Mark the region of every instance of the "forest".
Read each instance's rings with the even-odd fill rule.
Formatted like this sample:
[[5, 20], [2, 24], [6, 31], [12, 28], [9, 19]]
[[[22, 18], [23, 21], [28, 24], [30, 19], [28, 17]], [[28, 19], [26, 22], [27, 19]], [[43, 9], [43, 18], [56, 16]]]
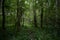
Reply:
[[60, 0], [0, 0], [0, 40], [60, 40]]

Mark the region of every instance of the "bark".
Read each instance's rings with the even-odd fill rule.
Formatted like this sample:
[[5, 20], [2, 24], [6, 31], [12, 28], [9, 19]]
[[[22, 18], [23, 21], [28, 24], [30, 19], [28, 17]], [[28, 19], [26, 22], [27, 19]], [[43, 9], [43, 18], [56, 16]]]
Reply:
[[5, 16], [4, 5], [5, 0], [3, 0], [2, 3], [2, 27], [5, 31]]
[[43, 1], [41, 4], [41, 29], [43, 26]]
[[57, 6], [59, 9], [60, 5], [60, 0], [57, 0]]
[[37, 27], [37, 20], [36, 15], [36, 11], [37, 10], [33, 9], [34, 17], [34, 26]]
[[5, 22], [5, 16], [4, 5], [5, 0], [3, 0], [2, 3], [2, 28], [3, 40], [6, 40], [6, 33]]
[[56, 0], [57, 2], [57, 12], [56, 10], [57, 14], [56, 12], [57, 17], [56, 15], [57, 18], [56, 21], [57, 19], [56, 23], [57, 27], [57, 35], [59, 38], [60, 34], [60, 0]]
[[2, 0], [0, 0], [0, 10], [1, 8], [2, 4], [1, 6]]
[[36, 0], [33, 0], [33, 7], [34, 19], [34, 27], [37, 27], [37, 22], [36, 11]]
[[[23, 12], [23, 10], [22, 5], [20, 5], [22, 2], [20, 4], [19, 0], [17, 0], [17, 17], [16, 28], [17, 30], [15, 31], [19, 32], [21, 28], [21, 23]], [[21, 1], [22, 1], [23, 0], [21, 0]]]
[[21, 27], [20, 22], [20, 15], [19, 10], [20, 12], [19, 5], [19, 0], [17, 0], [17, 24], [16, 22], [17, 31], [20, 31], [20, 25]]

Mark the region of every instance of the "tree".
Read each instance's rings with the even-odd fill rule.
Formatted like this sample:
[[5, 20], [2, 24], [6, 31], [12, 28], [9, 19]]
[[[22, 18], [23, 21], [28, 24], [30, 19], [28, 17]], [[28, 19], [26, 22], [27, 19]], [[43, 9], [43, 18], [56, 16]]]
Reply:
[[38, 6], [40, 17], [40, 27], [42, 30], [43, 24], [43, 16], [44, 10], [43, 12], [44, 7], [43, 9], [43, 4], [44, 0], [38, 0], [38, 2], [39, 6], [38, 4], [39, 8]]
[[59, 12], [60, 8], [60, 0], [56, 0], [56, 8], [57, 6], [56, 15], [56, 23], [57, 27], [56, 25], [57, 29], [57, 35], [59, 38], [60, 34], [59, 36], [60, 32], [60, 20], [59, 22], [60, 18], [60, 10]]
[[19, 32], [21, 28], [21, 22], [24, 11], [24, 0], [18, 1], [20, 0], [17, 0], [17, 20], [16, 25], [18, 33]]
[[4, 6], [5, 0], [3, 0], [2, 3], [2, 28], [3, 36], [3, 40], [6, 40], [6, 33], [5, 22], [5, 13], [4, 9], [5, 5]]
[[34, 19], [34, 26], [37, 27], [37, 22], [36, 11], [36, 0], [33, 0], [33, 7]]
[[41, 18], [41, 29], [43, 26], [43, 0], [41, 0], [41, 14], [40, 12]]
[[0, 10], [1, 8], [2, 4], [1, 6], [2, 0], [0, 0]]

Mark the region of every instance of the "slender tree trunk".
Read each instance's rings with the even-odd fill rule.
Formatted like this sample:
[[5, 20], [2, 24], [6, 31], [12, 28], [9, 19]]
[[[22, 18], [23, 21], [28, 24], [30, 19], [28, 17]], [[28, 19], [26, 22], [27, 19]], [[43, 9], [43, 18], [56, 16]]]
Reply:
[[33, 0], [33, 7], [34, 19], [34, 26], [37, 27], [37, 22], [36, 11], [36, 0]]
[[6, 33], [5, 22], [5, 16], [4, 5], [5, 0], [3, 0], [2, 3], [2, 28], [3, 40], [6, 40]]
[[57, 2], [57, 14], [56, 12], [57, 16], [57, 20], [56, 18], [57, 22], [56, 21], [57, 28], [57, 35], [59, 38], [60, 34], [60, 0], [56, 0]]
[[17, 30], [15, 31], [19, 32], [21, 28], [21, 22], [22, 18], [21, 20], [23, 13], [23, 9], [21, 3], [22, 5], [22, 0], [19, 2], [19, 0], [17, 0], [17, 17], [16, 28]]
[[2, 20], [3, 18], [2, 23], [2, 27], [4, 31], [5, 29], [5, 16], [4, 5], [5, 0], [3, 0], [2, 3]]
[[37, 27], [37, 20], [36, 15], [36, 11], [37, 10], [33, 9], [34, 17], [34, 26]]
[[42, 0], [41, 7], [41, 29], [43, 26], [43, 2]]
[[17, 21], [16, 26], [17, 30], [15, 31], [20, 31], [20, 25], [21, 27], [20, 22], [20, 15], [19, 10], [20, 12], [19, 5], [19, 0], [17, 0]]
[[0, 6], [1, 8], [1, 4], [2, 0], [0, 0]]

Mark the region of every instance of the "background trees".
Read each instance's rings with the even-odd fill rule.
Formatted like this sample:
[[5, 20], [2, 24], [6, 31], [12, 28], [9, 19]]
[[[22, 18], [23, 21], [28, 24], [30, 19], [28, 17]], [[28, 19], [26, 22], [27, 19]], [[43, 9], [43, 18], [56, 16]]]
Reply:
[[[59, 40], [60, 38], [59, 39], [60, 35], [59, 36], [60, 32], [59, 33], [60, 29], [60, 26], [59, 28], [60, 25], [59, 26], [60, 21], [59, 22], [60, 18], [60, 14], [58, 13], [60, 13], [59, 9], [60, 11], [60, 6], [59, 2], [60, 2], [59, 0], [12, 0], [14, 1], [10, 0], [4, 0], [0, 2], [1, 3], [3, 4], [0, 4], [0, 7], [2, 6], [2, 8], [0, 8], [0, 37], [1, 40], [7, 39], [8, 40]], [[3, 34], [4, 37], [2, 37]]]

